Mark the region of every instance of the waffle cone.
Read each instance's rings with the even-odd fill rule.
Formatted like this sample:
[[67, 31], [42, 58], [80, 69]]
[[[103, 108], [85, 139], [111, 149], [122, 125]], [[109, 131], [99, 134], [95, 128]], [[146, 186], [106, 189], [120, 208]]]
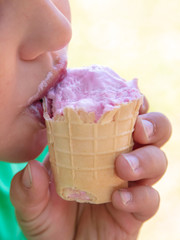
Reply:
[[116, 174], [114, 168], [114, 162], [117, 156], [121, 153], [125, 153], [131, 151], [133, 146], [133, 142], [132, 133], [134, 129], [134, 125], [143, 99], [138, 99], [138, 100], [123, 104], [111, 111], [107, 112], [95, 123], [95, 113], [87, 113], [82, 110], [77, 112], [70, 108], [64, 109], [64, 116], [56, 116], [56, 119], [51, 119], [46, 111], [47, 107], [46, 103], [44, 103], [44, 115], [46, 122], [51, 166], [56, 186], [57, 193], [64, 199], [69, 200], [75, 200], [79, 202], [101, 203], [110, 202], [112, 193], [116, 189], [127, 187], [127, 183], [119, 178]]

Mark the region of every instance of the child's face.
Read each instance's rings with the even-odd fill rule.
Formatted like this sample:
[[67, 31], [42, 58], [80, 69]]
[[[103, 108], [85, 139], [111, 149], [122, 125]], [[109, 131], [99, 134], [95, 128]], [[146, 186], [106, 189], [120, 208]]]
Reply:
[[[62, 51], [58, 51], [66, 46], [71, 38], [70, 15], [68, 0], [0, 0], [0, 159], [7, 161], [26, 161], [34, 158], [42, 151], [46, 143], [46, 131], [41, 116], [42, 110], [40, 102], [32, 105], [32, 101], [38, 100], [43, 97], [44, 90], [52, 85], [58, 72], [57, 63], [62, 62]], [[42, 81], [46, 78], [49, 72], [51, 72], [47, 86], [38, 91], [38, 87]]]

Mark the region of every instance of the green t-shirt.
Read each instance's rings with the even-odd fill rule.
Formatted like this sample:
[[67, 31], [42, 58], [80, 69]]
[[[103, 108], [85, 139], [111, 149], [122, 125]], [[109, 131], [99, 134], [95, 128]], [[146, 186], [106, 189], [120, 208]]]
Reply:
[[[8, 163], [0, 161], [0, 240], [26, 240], [19, 226], [18, 225], [15, 214], [14, 208], [11, 203], [9, 195], [10, 185], [12, 179], [15, 174], [21, 170], [26, 166], [26, 163], [14, 164], [16, 163]], [[48, 149], [47, 146], [44, 151], [42, 153], [37, 159], [37, 160], [42, 162], [42, 161], [47, 153]]]

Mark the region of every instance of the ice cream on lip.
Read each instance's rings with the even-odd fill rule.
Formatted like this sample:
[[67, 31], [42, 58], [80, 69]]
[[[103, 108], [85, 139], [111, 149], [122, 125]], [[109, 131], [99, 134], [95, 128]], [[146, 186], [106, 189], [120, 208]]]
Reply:
[[67, 61], [66, 49], [64, 49], [60, 51], [60, 55], [55, 60], [55, 64], [50, 72], [49, 71], [46, 77], [40, 84], [38, 87], [37, 92], [30, 98], [28, 102], [28, 106], [27, 111], [29, 111], [35, 118], [39, 120], [40, 123], [44, 126], [45, 126], [45, 123], [43, 115], [42, 98], [46, 95], [48, 91], [52, 88], [59, 82], [63, 79], [66, 73]]
[[60, 55], [59, 58], [55, 59], [55, 63], [51, 71], [48, 72], [46, 77], [42, 81], [39, 85], [37, 91], [28, 101], [28, 105], [30, 105], [37, 100], [41, 99], [47, 94], [48, 90], [56, 85], [58, 81], [62, 80], [64, 77], [65, 72], [66, 74], [67, 61], [67, 57], [66, 50], [64, 49], [60, 51], [59, 52]]
[[98, 121], [102, 115], [106, 112], [118, 107], [122, 103], [127, 103], [134, 100], [139, 98], [142, 96], [139, 91], [137, 85], [137, 78], [130, 81], [126, 81], [108, 67], [101, 66], [97, 65], [93, 65], [89, 67], [85, 67], [68, 69], [65, 77], [62, 82], [60, 82], [53, 88], [47, 93], [47, 98], [51, 104], [52, 111], [51, 116], [55, 117], [60, 114], [63, 115], [64, 108], [71, 108], [77, 111], [81, 109], [87, 112], [94, 112], [96, 116], [96, 121]]

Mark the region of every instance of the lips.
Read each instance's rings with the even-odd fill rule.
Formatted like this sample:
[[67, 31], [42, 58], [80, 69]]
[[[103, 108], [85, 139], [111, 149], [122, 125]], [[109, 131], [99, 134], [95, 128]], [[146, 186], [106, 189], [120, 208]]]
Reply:
[[31, 105], [30, 105], [28, 109], [32, 115], [34, 115], [35, 118], [43, 125], [45, 125], [45, 121], [43, 115], [42, 100], [40, 100], [35, 102]]
[[40, 123], [42, 127], [45, 127], [45, 120], [43, 116], [43, 112], [42, 99], [46, 96], [50, 89], [54, 88], [57, 84], [63, 80], [66, 75], [67, 71], [66, 72], [67, 61], [62, 68], [62, 64], [58, 67], [54, 68], [54, 71], [50, 72], [46, 79], [40, 84], [37, 94], [30, 99], [30, 103], [28, 107], [28, 112]]

